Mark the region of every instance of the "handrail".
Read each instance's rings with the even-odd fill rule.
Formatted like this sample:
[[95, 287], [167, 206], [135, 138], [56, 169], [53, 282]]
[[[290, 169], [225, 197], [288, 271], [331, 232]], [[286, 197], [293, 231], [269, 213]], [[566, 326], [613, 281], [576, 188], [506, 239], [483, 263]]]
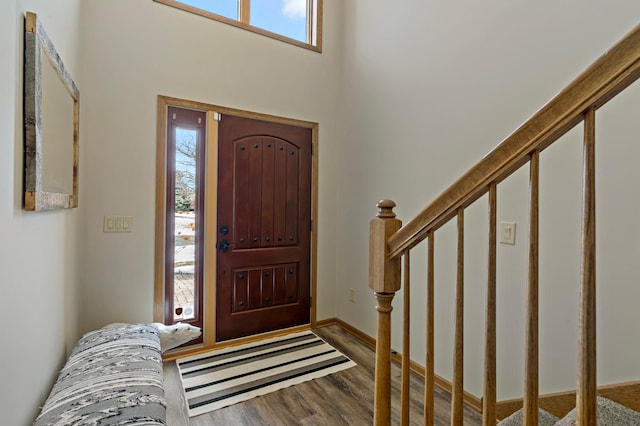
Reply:
[[619, 42], [555, 97], [431, 203], [388, 240], [388, 257], [394, 258], [423, 241], [429, 231], [437, 229], [457, 214], [458, 209], [466, 207], [487, 192], [490, 183], [499, 182], [527, 161], [530, 154], [535, 150], [541, 151], [563, 135], [581, 121], [585, 112], [592, 107], [596, 110], [640, 77], [640, 25], [638, 25]]
[[[596, 425], [596, 311], [595, 246], [596, 240], [595, 217], [595, 111], [640, 77], [640, 24], [618, 43], [437, 198], [405, 226], [395, 217], [393, 201], [383, 200], [378, 203], [379, 213], [370, 223], [369, 286], [376, 295], [378, 316], [375, 377], [374, 424], [384, 426], [391, 422], [391, 303], [395, 293], [403, 288], [400, 276], [404, 276], [405, 310], [410, 303], [410, 249], [428, 238], [426, 313], [426, 345], [424, 405], [425, 425], [434, 424], [434, 338], [434, 236], [438, 228], [457, 217], [457, 259], [453, 354], [453, 381], [451, 385], [451, 425], [457, 425], [463, 422], [464, 274], [464, 210], [488, 191], [489, 222], [488, 265], [485, 336], [485, 372], [482, 403], [483, 426], [496, 424], [496, 232], [497, 184], [528, 162], [530, 168], [529, 197], [529, 259], [527, 284], [524, 397], [522, 402], [524, 425], [538, 424], [539, 390], [538, 364], [539, 308], [538, 274], [539, 162], [540, 152], [558, 139], [580, 122], [584, 122], [583, 165], [582, 237], [580, 275], [580, 311], [578, 329], [578, 376], [576, 392], [576, 419], [578, 425]], [[404, 314], [403, 336], [401, 425], [409, 424], [408, 383], [410, 316], [408, 310]], [[405, 261], [402, 271], [402, 255]]]

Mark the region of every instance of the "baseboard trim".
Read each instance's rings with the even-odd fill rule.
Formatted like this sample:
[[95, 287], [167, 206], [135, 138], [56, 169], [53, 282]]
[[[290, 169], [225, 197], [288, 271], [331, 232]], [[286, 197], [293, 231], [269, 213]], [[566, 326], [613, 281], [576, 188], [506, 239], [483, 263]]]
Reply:
[[[317, 321], [315, 326], [319, 328], [333, 325], [337, 325], [371, 347], [375, 349], [376, 344], [376, 340], [372, 337], [346, 322], [338, 318], [331, 318], [325, 320]], [[463, 397], [463, 401], [468, 407], [479, 413], [482, 413], [482, 399], [464, 390]], [[434, 385], [451, 395], [453, 390], [453, 387], [451, 382], [437, 375], [434, 375]], [[425, 371], [424, 367], [411, 360], [409, 369], [424, 379], [425, 375]], [[394, 351], [391, 356], [391, 359], [399, 364], [401, 364], [402, 354]]]
[[376, 343], [375, 339], [367, 334], [356, 328], [350, 324], [338, 318], [332, 318], [316, 322], [316, 327], [323, 327], [327, 326], [336, 325], [342, 328], [350, 333], [366, 344], [373, 348], [375, 348]]
[[[607, 385], [598, 387], [597, 392], [598, 395], [616, 402], [634, 410], [640, 411], [640, 381], [631, 381], [622, 383]], [[574, 408], [576, 404], [576, 391], [561, 392], [543, 395], [539, 396], [539, 406], [554, 415], [561, 418]], [[503, 419], [523, 407], [523, 399], [513, 399], [498, 402], [496, 407], [497, 417]]]
[[[622, 383], [600, 386], [597, 391], [598, 395], [640, 412], [640, 381], [630, 381]], [[575, 407], [576, 391], [566, 391], [539, 396], [539, 407], [561, 418]], [[316, 322], [315, 326], [319, 328], [334, 325], [339, 326], [369, 346], [375, 349], [376, 340], [352, 325], [338, 318], [331, 318]], [[502, 420], [521, 408], [524, 404], [522, 399], [497, 401], [496, 412], [498, 420]], [[470, 393], [465, 391], [463, 398], [464, 403], [470, 408], [481, 414], [482, 410], [482, 399]], [[434, 375], [434, 385], [451, 395], [452, 391], [452, 383], [438, 375]], [[425, 373], [424, 368], [411, 360], [410, 369], [424, 379]], [[394, 362], [401, 363], [401, 353], [393, 352], [391, 357]]]

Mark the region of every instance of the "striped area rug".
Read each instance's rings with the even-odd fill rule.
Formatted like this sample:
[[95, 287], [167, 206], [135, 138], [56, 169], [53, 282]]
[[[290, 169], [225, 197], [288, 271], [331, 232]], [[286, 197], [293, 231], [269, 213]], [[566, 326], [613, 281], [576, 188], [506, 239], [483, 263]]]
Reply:
[[195, 416], [246, 400], [355, 366], [354, 362], [310, 331], [306, 331], [237, 346], [230, 347], [194, 356], [181, 358], [176, 361], [182, 381], [190, 417]]

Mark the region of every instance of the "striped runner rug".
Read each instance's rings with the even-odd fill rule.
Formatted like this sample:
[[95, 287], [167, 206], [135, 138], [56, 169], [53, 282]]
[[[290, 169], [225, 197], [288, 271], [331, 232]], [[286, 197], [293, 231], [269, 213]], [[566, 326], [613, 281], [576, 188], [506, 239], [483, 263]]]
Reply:
[[225, 348], [202, 354], [176, 359], [188, 407], [189, 416], [192, 417], [281, 389], [355, 366], [354, 362], [310, 331], [305, 331], [251, 343]]

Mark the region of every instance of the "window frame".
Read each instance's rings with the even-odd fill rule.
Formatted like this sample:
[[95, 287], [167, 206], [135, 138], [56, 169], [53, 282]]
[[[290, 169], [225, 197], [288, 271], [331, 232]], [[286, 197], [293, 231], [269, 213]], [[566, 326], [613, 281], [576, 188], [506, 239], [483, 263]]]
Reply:
[[217, 135], [218, 131], [215, 108], [210, 105], [198, 102], [158, 95], [157, 100], [157, 115], [156, 130], [157, 134], [156, 149], [155, 225], [153, 322], [170, 323], [166, 307], [166, 274], [167, 260], [166, 256], [167, 222], [167, 181], [169, 174], [167, 159], [169, 124], [169, 107], [206, 112], [206, 118], [204, 139], [206, 140], [204, 171], [205, 175], [204, 198], [204, 236], [202, 240], [204, 246], [203, 269], [203, 286], [201, 296], [203, 304], [201, 310], [203, 321], [201, 338], [197, 341], [192, 341], [163, 355], [163, 359], [175, 359], [175, 354], [191, 353], [202, 348], [211, 348], [215, 346], [215, 303], [208, 303], [205, 299], [215, 293], [215, 280], [209, 278], [215, 276], [217, 250], [207, 250], [207, 247], [215, 247], [216, 242], [217, 182]]
[[239, 0], [239, 5], [238, 20], [233, 19], [188, 5], [177, 0], [153, 0], [153, 1], [227, 24], [271, 38], [277, 40], [300, 47], [320, 53], [322, 52], [322, 34], [323, 0], [308, 0], [307, 33], [307, 39], [311, 41], [308, 43], [297, 40], [251, 25], [250, 24], [250, 4], [251, 0]]
[[[165, 161], [166, 178], [165, 227], [165, 302], [164, 322], [170, 325], [180, 322], [190, 324], [200, 328], [204, 328], [204, 279], [205, 215], [205, 199], [207, 140], [207, 111], [171, 105], [167, 109], [167, 129]], [[194, 301], [194, 314], [193, 318], [176, 319], [174, 302], [175, 292], [175, 279], [174, 266], [175, 242], [173, 238], [175, 227], [175, 213], [176, 137], [175, 133], [178, 128], [195, 131], [197, 135], [195, 177], [196, 190], [195, 221], [196, 225], [195, 236]], [[181, 117], [176, 120], [169, 117], [172, 111], [179, 113], [179, 109], [190, 116], [187, 118]], [[197, 124], [191, 121], [196, 115], [200, 115], [203, 120]], [[189, 343], [189, 345], [202, 342], [202, 337]]]

